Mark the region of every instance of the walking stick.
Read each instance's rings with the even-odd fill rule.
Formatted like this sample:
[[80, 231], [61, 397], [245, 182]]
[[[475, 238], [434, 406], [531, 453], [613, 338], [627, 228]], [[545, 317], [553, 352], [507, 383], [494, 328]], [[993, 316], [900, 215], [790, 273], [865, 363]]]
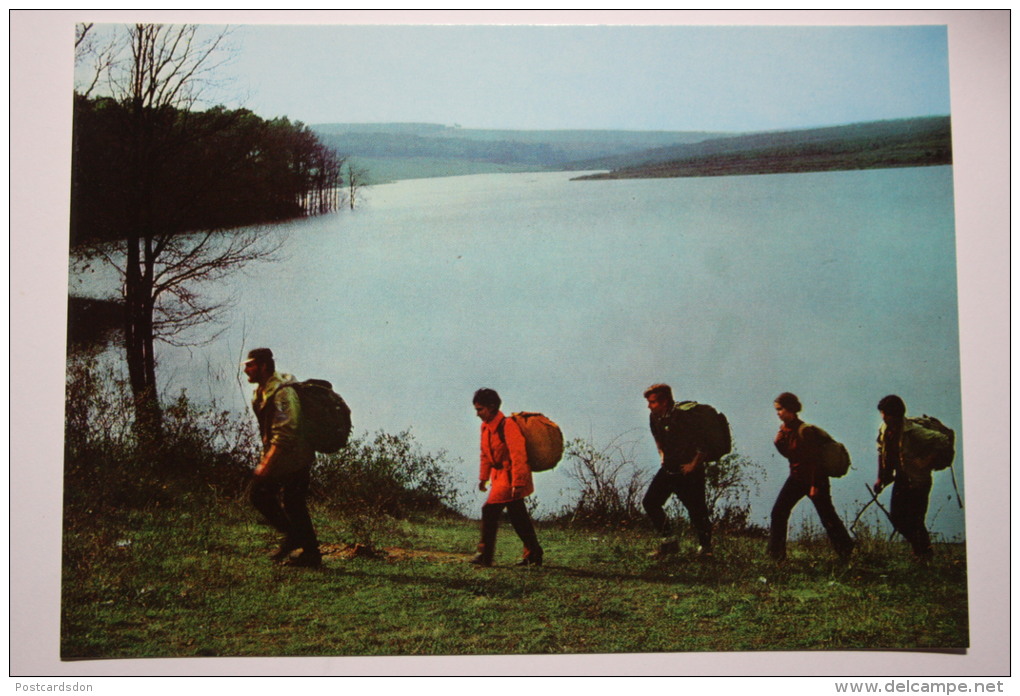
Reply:
[[861, 509], [858, 513], [853, 522], [850, 526], [851, 533], [863, 515], [873, 502], [875, 502], [875, 498], [873, 496]]
[[962, 499], [959, 493], [955, 477], [955, 473], [954, 468], [950, 464], [951, 479], [953, 486], [957, 499], [959, 508], [963, 509]]
[[851, 530], [853, 529], [869, 506], [873, 503], [877, 504], [882, 511], [893, 526], [893, 536], [896, 532], [896, 526], [893, 522], [891, 515], [878, 498], [878, 495], [869, 484], [865, 484], [866, 489], [871, 497], [871, 499], [861, 510], [858, 514], [854, 522], [851, 526]]

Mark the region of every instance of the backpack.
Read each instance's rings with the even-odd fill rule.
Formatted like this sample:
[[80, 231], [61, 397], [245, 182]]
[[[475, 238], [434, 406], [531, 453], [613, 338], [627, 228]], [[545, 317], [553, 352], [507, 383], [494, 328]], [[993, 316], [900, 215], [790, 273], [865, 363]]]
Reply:
[[909, 417], [905, 419], [906, 423], [913, 425], [913, 428], [905, 429], [902, 441], [902, 458], [926, 459], [931, 456], [930, 471], [937, 471], [943, 470], [951, 466], [955, 456], [955, 432], [936, 418], [925, 414], [920, 417]]
[[350, 409], [341, 396], [332, 390], [332, 384], [326, 380], [311, 379], [301, 382], [294, 382], [287, 385], [294, 388], [300, 400], [303, 425], [309, 445], [316, 451], [322, 453], [334, 453], [347, 445], [352, 428], [351, 413]]
[[[533, 472], [539, 472], [553, 469], [561, 459], [564, 451], [564, 444], [562, 432], [558, 425], [543, 414], [535, 412], [514, 412], [510, 417], [519, 427], [524, 437], [529, 468]], [[502, 425], [497, 431], [504, 445], [506, 441]]]
[[833, 438], [825, 430], [813, 425], [805, 424], [801, 426], [800, 433], [802, 438], [805, 431], [808, 427], [818, 435], [819, 457], [818, 464], [828, 477], [836, 478], [843, 477], [849, 470], [851, 466], [851, 459], [845, 446]]
[[697, 433], [696, 437], [706, 462], [716, 461], [732, 451], [732, 443], [729, 425], [726, 416], [711, 406], [693, 401], [684, 401], [676, 403], [676, 408], [681, 412], [691, 428]]

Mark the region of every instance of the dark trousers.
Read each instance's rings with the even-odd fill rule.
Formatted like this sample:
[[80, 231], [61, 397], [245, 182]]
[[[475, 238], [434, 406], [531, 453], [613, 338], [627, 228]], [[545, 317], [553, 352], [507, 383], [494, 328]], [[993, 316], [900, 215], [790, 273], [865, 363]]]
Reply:
[[[771, 512], [771, 530], [768, 551], [773, 558], [780, 559], [785, 558], [786, 552], [787, 530], [790, 514], [797, 503], [809, 493], [811, 484], [800, 479], [791, 476], [787, 480], [780, 492]], [[811, 500], [836, 552], [841, 555], [849, 554], [854, 544], [845, 526], [839, 517], [832, 502], [829, 481], [826, 477], [817, 479], [818, 492]]]
[[643, 506], [654, 527], [661, 536], [668, 536], [670, 532], [669, 520], [663, 508], [670, 495], [675, 494], [687, 510], [692, 525], [695, 529], [701, 546], [707, 550], [711, 548], [711, 524], [707, 507], [704, 470], [699, 469], [690, 474], [671, 473], [661, 468], [650, 484], [643, 500]]
[[894, 527], [911, 545], [914, 553], [919, 557], [925, 558], [932, 556], [932, 547], [929, 534], [926, 528], [925, 521], [932, 481], [917, 483], [898, 477], [893, 486], [890, 507], [890, 514]]
[[310, 467], [304, 467], [298, 471], [278, 477], [254, 479], [250, 492], [250, 501], [272, 526], [285, 535], [284, 544], [295, 549], [299, 548], [313, 552], [318, 550], [318, 543], [306, 502], [310, 483]]
[[506, 503], [483, 504], [482, 515], [481, 541], [478, 551], [486, 561], [492, 561], [500, 518], [504, 508], [510, 520], [512, 526], [525, 547], [525, 557], [541, 557], [542, 553], [533, 524], [523, 499], [519, 499]]

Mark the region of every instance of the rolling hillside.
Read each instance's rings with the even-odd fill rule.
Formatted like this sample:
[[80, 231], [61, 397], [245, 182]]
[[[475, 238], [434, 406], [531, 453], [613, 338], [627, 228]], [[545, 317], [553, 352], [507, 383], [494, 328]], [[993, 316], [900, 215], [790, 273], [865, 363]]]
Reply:
[[698, 142], [727, 135], [722, 133], [686, 132], [566, 130], [562, 131], [487, 130], [418, 123], [393, 123], [389, 124], [318, 124], [311, 127], [322, 141], [366, 168], [374, 181], [474, 173], [525, 171], [578, 170], [569, 164], [576, 161], [639, 154], [650, 149]]
[[608, 173], [585, 176], [579, 179], [634, 178], [754, 174], [941, 165], [952, 163], [950, 118], [946, 116], [873, 122], [817, 129], [759, 133], [654, 149], [641, 153], [577, 162], [569, 165], [579, 170], [611, 169]]
[[578, 178], [583, 179], [709, 176], [938, 165], [952, 163], [949, 116], [871, 122], [812, 129], [739, 134], [713, 132], [576, 130], [546, 131], [484, 130], [422, 123], [361, 124], [323, 124], [310, 126], [322, 141], [367, 170], [372, 184], [402, 179], [485, 173], [535, 171], [610, 171]]

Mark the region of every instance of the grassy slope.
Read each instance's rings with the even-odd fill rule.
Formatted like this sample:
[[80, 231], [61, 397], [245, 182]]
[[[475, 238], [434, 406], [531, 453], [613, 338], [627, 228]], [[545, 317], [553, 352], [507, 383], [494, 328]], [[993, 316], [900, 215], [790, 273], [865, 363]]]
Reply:
[[639, 154], [578, 163], [574, 166], [587, 169], [613, 169], [610, 173], [579, 177], [586, 179], [639, 178], [734, 175], [940, 165], [952, 163], [950, 117], [927, 118], [875, 122], [828, 128], [756, 134], [711, 140], [696, 144], [656, 149]]
[[905, 544], [867, 540], [849, 567], [838, 564], [823, 543], [794, 543], [788, 563], [779, 567], [764, 558], [762, 539], [721, 538], [716, 562], [707, 565], [692, 560], [690, 548], [679, 558], [662, 564], [645, 558], [655, 541], [644, 532], [606, 533], [539, 528], [548, 564], [539, 570], [511, 567], [520, 547], [508, 524], [501, 529], [496, 568], [480, 570], [464, 563], [476, 542], [477, 522], [458, 520], [378, 524], [368, 531], [316, 515], [324, 543], [370, 534], [376, 547], [409, 550], [383, 558], [328, 557], [322, 570], [290, 569], [271, 565], [265, 558], [274, 536], [236, 502], [214, 511], [134, 513], [68, 531], [65, 544], [62, 656], [66, 658], [166, 656], [407, 655], [822, 649], [962, 647], [968, 644], [964, 548], [957, 546], [938, 547], [936, 564], [925, 570], [912, 565]]

